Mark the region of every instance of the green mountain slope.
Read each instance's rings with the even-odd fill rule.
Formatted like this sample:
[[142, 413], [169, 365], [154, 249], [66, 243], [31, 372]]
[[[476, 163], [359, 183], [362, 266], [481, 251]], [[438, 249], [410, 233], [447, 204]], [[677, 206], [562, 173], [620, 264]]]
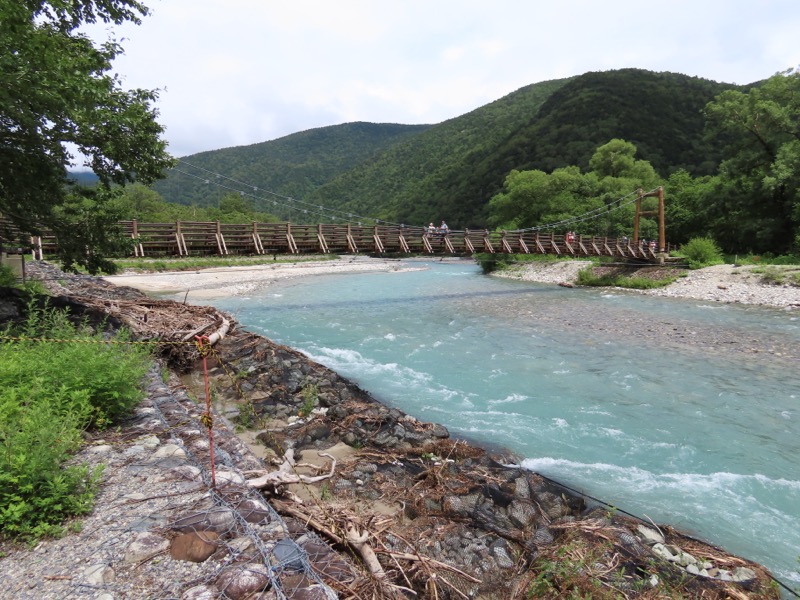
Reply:
[[[720, 160], [719, 145], [704, 138], [702, 108], [719, 93], [734, 86], [682, 75], [628, 69], [601, 73], [588, 73], [579, 77], [530, 86], [468, 114], [436, 126], [417, 137], [321, 187], [312, 196], [322, 204], [346, 206], [361, 214], [374, 215], [392, 221], [420, 224], [443, 218], [455, 227], [478, 227], [486, 224], [484, 210], [490, 198], [501, 190], [509, 170], [539, 169], [548, 171], [573, 164], [585, 169], [596, 148], [615, 138], [622, 138], [638, 146], [638, 158], [650, 161], [663, 176], [682, 166], [694, 174], [713, 173]], [[461, 135], [470, 134], [467, 143], [459, 145]]]
[[475, 161], [474, 157], [494, 153], [515, 130], [535, 117], [541, 105], [569, 79], [563, 79], [533, 84], [462, 116], [444, 122], [389, 149], [374, 159], [338, 177], [316, 190], [311, 196], [314, 202], [343, 209], [356, 214], [419, 225], [444, 218], [460, 225], [483, 225], [482, 213], [488, 197], [464, 196], [457, 191], [457, 184]]
[[[639, 159], [647, 160], [664, 176], [681, 167], [696, 175], [714, 172], [720, 160], [719, 142], [704, 138], [702, 108], [720, 92], [737, 86], [673, 73], [657, 73], [636, 69], [623, 70], [587, 73], [582, 76], [533, 84], [462, 116], [431, 126], [378, 125], [355, 123], [311, 130], [266, 143], [202, 153], [183, 159], [189, 163], [272, 192], [362, 217], [416, 225], [444, 219], [454, 228], [486, 226], [485, 209], [490, 198], [502, 189], [505, 176], [513, 169], [540, 169], [546, 171], [573, 164], [585, 169], [595, 149], [616, 137], [636, 144]], [[168, 201], [202, 205], [215, 204], [229, 189], [203, 184], [203, 172], [180, 164], [177, 171], [192, 172], [200, 180], [176, 172], [155, 187]], [[294, 222], [313, 222], [321, 219], [313, 211], [306, 215], [279, 199], [277, 205], [260, 207]], [[258, 196], [270, 198], [263, 190]]]
[[695, 174], [711, 174], [720, 162], [720, 148], [703, 138], [704, 121], [702, 112], [706, 104], [723, 91], [738, 86], [672, 73], [657, 73], [636, 69], [625, 69], [616, 71], [587, 73], [575, 79], [551, 95], [543, 105], [538, 118], [516, 132], [493, 159], [498, 162], [548, 171], [568, 165], [578, 165], [584, 170], [596, 148], [614, 138], [622, 138], [637, 145], [638, 158], [649, 161], [663, 176], [681, 167]]
[[[302, 131], [276, 140], [245, 146], [226, 148], [183, 157], [177, 167], [165, 179], [151, 186], [168, 201], [187, 205], [208, 206], [216, 205], [221, 197], [232, 191], [245, 191], [258, 198], [269, 199], [271, 191], [282, 196], [305, 199], [319, 186], [340, 174], [350, 170], [382, 150], [428, 129], [430, 125], [379, 124], [357, 122]], [[287, 219], [298, 220], [295, 211], [269, 202], [256, 200], [256, 210], [266, 210]], [[256, 186], [260, 192], [246, 186]]]

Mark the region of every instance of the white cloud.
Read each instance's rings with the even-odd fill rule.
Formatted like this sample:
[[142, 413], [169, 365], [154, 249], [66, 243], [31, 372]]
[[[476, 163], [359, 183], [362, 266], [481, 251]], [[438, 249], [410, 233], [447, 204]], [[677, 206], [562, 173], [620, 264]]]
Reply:
[[[164, 89], [158, 105], [172, 152], [179, 156], [234, 145], [256, 143], [314, 127], [353, 121], [435, 123], [463, 114], [531, 83], [596, 71], [631, 67], [676, 72], [723, 81], [749, 83], [800, 64], [800, 48], [796, 40], [800, 25], [800, 4], [794, 0], [649, 0], [565, 0], [554, 4], [527, 0], [498, 0], [493, 3], [474, 0], [295, 0], [291, 3], [250, 0], [149, 0], [152, 11], [140, 27], [127, 26], [113, 31], [127, 52], [114, 65], [128, 86]], [[92, 34], [104, 38], [99, 27]]]

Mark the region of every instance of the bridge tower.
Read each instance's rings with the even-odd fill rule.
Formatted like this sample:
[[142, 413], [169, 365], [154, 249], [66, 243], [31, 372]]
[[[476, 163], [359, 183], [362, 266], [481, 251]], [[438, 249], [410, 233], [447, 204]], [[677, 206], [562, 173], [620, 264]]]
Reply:
[[[656, 190], [646, 193], [640, 188], [638, 194], [635, 205], [635, 213], [633, 237], [634, 244], [638, 244], [639, 238], [639, 230], [640, 218], [643, 216], [657, 216], [659, 227], [659, 240], [658, 244], [659, 252], [664, 253], [666, 248], [665, 230], [664, 193], [663, 186], [659, 186]], [[658, 208], [655, 210], [643, 211], [641, 207], [642, 201], [646, 197], [654, 197], [658, 198]]]

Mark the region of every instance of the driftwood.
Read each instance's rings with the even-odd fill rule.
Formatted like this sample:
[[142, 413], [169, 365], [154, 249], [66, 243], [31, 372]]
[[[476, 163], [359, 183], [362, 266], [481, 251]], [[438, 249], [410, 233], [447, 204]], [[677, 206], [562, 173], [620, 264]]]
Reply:
[[335, 457], [327, 453], [320, 453], [319, 455], [332, 459], [332, 464], [329, 473], [316, 476], [310, 476], [297, 473], [296, 469], [299, 467], [308, 467], [317, 469], [320, 467], [306, 463], [297, 464], [294, 459], [294, 451], [290, 448], [285, 452], [283, 461], [277, 470], [269, 472], [261, 470], [245, 472], [245, 475], [258, 475], [258, 477], [246, 480], [247, 485], [254, 488], [262, 489], [266, 487], [274, 487], [285, 484], [302, 483], [311, 484], [330, 478], [334, 475], [337, 462]]
[[346, 542], [357, 551], [365, 565], [374, 577], [379, 580], [386, 579], [386, 574], [377, 557], [373, 549], [367, 542], [369, 538], [369, 532], [365, 531], [359, 532], [352, 523], [348, 525], [346, 532]]
[[367, 541], [370, 535], [368, 531], [360, 532], [352, 522], [347, 523], [344, 536], [337, 532], [342, 530], [337, 524], [333, 524], [337, 531], [325, 524], [314, 516], [286, 503], [276, 500], [271, 500], [272, 506], [281, 514], [292, 516], [301, 520], [309, 527], [326, 536], [335, 543], [352, 547], [358, 554], [382, 591], [382, 597], [399, 600], [407, 597], [406, 594], [417, 595], [412, 589], [397, 585], [390, 582], [374, 551]]

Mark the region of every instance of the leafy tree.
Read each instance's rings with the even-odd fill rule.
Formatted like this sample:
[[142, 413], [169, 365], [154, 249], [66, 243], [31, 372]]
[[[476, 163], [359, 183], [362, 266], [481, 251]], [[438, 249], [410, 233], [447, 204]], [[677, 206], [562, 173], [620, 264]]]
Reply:
[[[152, 106], [158, 93], [140, 89], [124, 91], [117, 76], [110, 74], [113, 60], [123, 51], [114, 40], [97, 46], [78, 28], [100, 21], [119, 25], [127, 21], [138, 23], [148, 10], [136, 0], [0, 0], [0, 212], [24, 233], [35, 234], [48, 228], [58, 236], [66, 266], [83, 265], [91, 271], [113, 270], [113, 264], [103, 258], [104, 249], [92, 229], [112, 217], [108, 194], [90, 192], [68, 183], [67, 169], [82, 160], [99, 177], [99, 188], [108, 192], [114, 184], [121, 185], [137, 180], [147, 184], [162, 176], [162, 171], [173, 163], [161, 138], [164, 129], [156, 122], [157, 112]], [[98, 222], [86, 208], [85, 202], [93, 203], [95, 212], [106, 212]], [[75, 201], [84, 209], [63, 208]], [[84, 250], [93, 247], [91, 256]]]
[[720, 189], [719, 176], [705, 176], [694, 178], [686, 171], [681, 169], [671, 174], [665, 184], [665, 195], [667, 199], [665, 206], [666, 227], [667, 239], [674, 244], [683, 244], [696, 237], [712, 236], [715, 223], [711, 216], [713, 204], [715, 200], [715, 191]]
[[[582, 214], [591, 213], [594, 218], [581, 223], [582, 233], [614, 237], [629, 233], [633, 223], [634, 207], [630, 205], [623, 207], [617, 205], [617, 201], [640, 188], [648, 190], [658, 186], [658, 176], [648, 161], [635, 160], [636, 146], [623, 140], [615, 139], [597, 149], [590, 160], [591, 172], [583, 174], [577, 166], [559, 168], [548, 174], [542, 171], [512, 171], [506, 179], [505, 191], [493, 197], [489, 204], [490, 224], [506, 230], [556, 224]], [[643, 219], [640, 225], [643, 237], [654, 237], [658, 227], [653, 220]], [[574, 224], [564, 224], [563, 230], [576, 228]]]
[[[159, 193], [139, 183], [135, 183], [124, 188], [115, 201], [121, 218], [126, 219], [136, 219], [143, 222], [161, 222], [167, 205]], [[165, 220], [173, 220], [169, 218]]]
[[712, 216], [720, 233], [716, 237], [728, 251], [788, 251], [792, 245], [800, 246], [800, 128], [800, 70], [789, 70], [778, 74], [746, 93], [732, 90], [724, 92], [707, 106], [708, 134], [726, 140], [726, 158], [721, 165], [718, 198]]

